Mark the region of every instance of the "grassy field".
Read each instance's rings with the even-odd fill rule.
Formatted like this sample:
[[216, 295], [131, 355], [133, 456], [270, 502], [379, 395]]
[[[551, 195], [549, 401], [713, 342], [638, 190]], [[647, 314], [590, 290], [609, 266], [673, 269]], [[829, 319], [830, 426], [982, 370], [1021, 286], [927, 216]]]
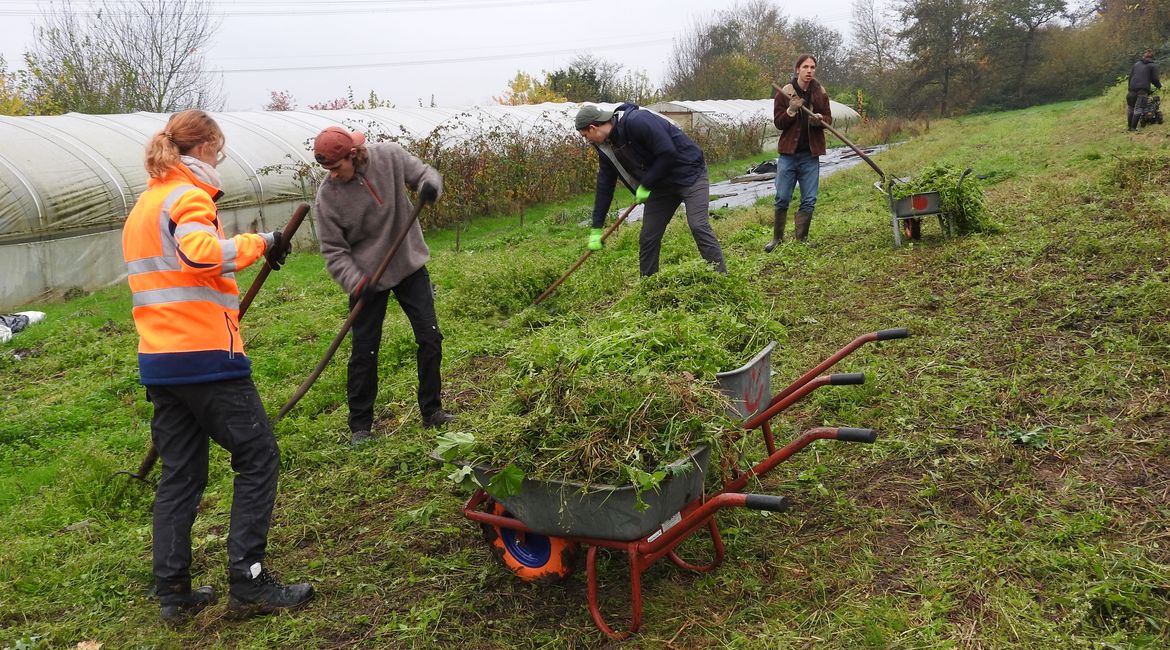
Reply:
[[[928, 220], [920, 244], [893, 249], [888, 211], [864, 165], [825, 179], [812, 228], [813, 248], [789, 243], [768, 255], [770, 205], [728, 212], [714, 222], [733, 276], [757, 289], [785, 333], [773, 358], [775, 387], [782, 386], [858, 335], [883, 328], [909, 327], [912, 338], [864, 347], [836, 368], [867, 373], [866, 386], [823, 388], [774, 422], [781, 439], [817, 425], [873, 427], [880, 435], [874, 446], [819, 441], [748, 489], [788, 496], [794, 507], [782, 515], [735, 509], [718, 515], [728, 559], [713, 573], [693, 574], [661, 561], [644, 576], [645, 622], [630, 648], [1170, 648], [1170, 372], [1170, 130], [1156, 125], [1133, 135], [1124, 130], [1122, 92], [1116, 88], [1101, 98], [932, 123], [926, 132], [876, 159], [889, 174], [907, 176], [933, 162], [972, 167], [981, 175], [998, 232], [945, 240]], [[87, 640], [112, 648], [617, 647], [596, 629], [589, 615], [583, 571], [557, 586], [525, 585], [493, 561], [475, 525], [459, 514], [466, 496], [428, 456], [436, 437], [421, 428], [414, 398], [414, 344], [405, 318], [392, 307], [384, 338], [376, 442], [351, 450], [345, 423], [344, 380], [348, 343], [296, 409], [277, 426], [283, 467], [268, 561], [286, 580], [312, 580], [319, 597], [305, 610], [242, 622], [226, 620], [223, 601], [177, 629], [165, 628], [150, 597], [150, 490], [112, 473], [136, 468], [148, 444], [150, 408], [138, 383], [128, 289], [117, 287], [59, 304], [38, 305], [49, 317], [0, 348], [0, 648], [72, 648]], [[466, 422], [478, 417], [482, 376], [531, 334], [514, 316], [584, 250], [588, 196], [574, 202], [530, 210], [522, 230], [514, 217], [474, 223], [455, 252], [453, 232], [428, 234], [444, 347], [445, 403]], [[278, 410], [315, 364], [345, 318], [344, 300], [315, 252], [297, 252], [260, 294], [243, 325], [256, 380], [271, 414]], [[542, 308], [550, 318], [590, 318], [638, 287], [636, 224], [587, 262]], [[226, 591], [224, 547], [232, 481], [226, 455], [213, 446], [212, 475], [193, 534], [196, 579]], [[619, 628], [630, 607], [623, 556], [613, 553], [601, 569], [603, 610]], [[684, 224], [677, 218], [663, 244], [664, 267], [698, 256]], [[682, 546], [689, 558], [709, 551], [702, 535]]]

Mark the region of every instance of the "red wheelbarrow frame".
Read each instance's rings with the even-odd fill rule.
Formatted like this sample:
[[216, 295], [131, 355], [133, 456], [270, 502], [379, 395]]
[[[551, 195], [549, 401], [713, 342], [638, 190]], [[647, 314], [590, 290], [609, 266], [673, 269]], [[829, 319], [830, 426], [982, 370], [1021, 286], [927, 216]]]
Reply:
[[[810, 429], [777, 450], [769, 420], [816, 389], [825, 385], [861, 384], [865, 381], [863, 373], [849, 373], [818, 376], [867, 342], [904, 338], [909, 335], [905, 327], [874, 332], [858, 337], [773, 396], [765, 408], [745, 421], [743, 425], [745, 432], [760, 428], [769, 454], [745, 471], [740, 471], [725, 459], [723, 489], [713, 494], [706, 494], [686, 504], [670, 526], [665, 526], [642, 539], [629, 541], [576, 536], [558, 536], [565, 540], [589, 546], [586, 561], [588, 598], [591, 615], [597, 627], [609, 637], [619, 640], [628, 637], [640, 628], [642, 621], [641, 576], [664, 555], [681, 568], [698, 572], [711, 572], [723, 562], [725, 550], [714, 516], [719, 509], [737, 507], [780, 512], [788, 509], [787, 499], [780, 496], [739, 493], [752, 478], [762, 476], [815, 440], [824, 439], [871, 443], [877, 439], [873, 429], [819, 427]], [[623, 551], [628, 555], [632, 609], [631, 623], [626, 631], [615, 631], [605, 622], [599, 607], [596, 569], [597, 549], [602, 547]], [[488, 513], [480, 510], [492, 500], [485, 490], [479, 488], [464, 506], [463, 514], [472, 521], [525, 534], [537, 534], [521, 521], [513, 517]], [[691, 564], [677, 555], [675, 548], [702, 527], [708, 528], [715, 556], [707, 565]]]

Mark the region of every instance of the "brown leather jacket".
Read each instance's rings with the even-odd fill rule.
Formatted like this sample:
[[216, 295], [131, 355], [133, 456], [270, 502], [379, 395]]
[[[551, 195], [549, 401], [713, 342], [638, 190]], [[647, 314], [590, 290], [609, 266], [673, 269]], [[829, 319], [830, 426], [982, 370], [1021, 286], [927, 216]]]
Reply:
[[[781, 92], [777, 91], [774, 101], [774, 123], [781, 133], [778, 143], [778, 153], [785, 154], [795, 153], [801, 129], [808, 129], [808, 141], [811, 154], [817, 156], [824, 155], [826, 151], [825, 129], [821, 126], [808, 126], [807, 116], [802, 110], [794, 117], [787, 114], [790, 99]], [[832, 125], [832, 119], [828, 95], [821, 85], [813, 78], [810, 88], [812, 96], [810, 110], [823, 116], [823, 122]]]

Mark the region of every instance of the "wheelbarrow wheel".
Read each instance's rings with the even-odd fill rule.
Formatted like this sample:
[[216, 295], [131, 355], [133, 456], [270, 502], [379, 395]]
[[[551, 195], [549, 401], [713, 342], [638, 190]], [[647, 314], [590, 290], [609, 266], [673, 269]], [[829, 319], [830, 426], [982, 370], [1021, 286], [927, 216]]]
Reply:
[[[562, 581], [573, 573], [579, 553], [579, 544], [563, 538], [529, 533], [482, 523], [481, 528], [485, 539], [497, 559], [523, 582], [554, 583]], [[510, 515], [501, 503], [492, 501], [488, 505], [488, 513], [505, 516]]]

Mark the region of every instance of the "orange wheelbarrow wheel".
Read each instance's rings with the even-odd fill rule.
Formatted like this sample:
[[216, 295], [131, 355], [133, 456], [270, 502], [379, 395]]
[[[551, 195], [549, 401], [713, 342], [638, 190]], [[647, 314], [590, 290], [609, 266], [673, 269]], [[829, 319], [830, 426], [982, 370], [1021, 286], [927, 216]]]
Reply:
[[[552, 583], [562, 581], [574, 572], [580, 549], [578, 543], [563, 538], [519, 531], [481, 523], [483, 534], [495, 557], [519, 578], [527, 582]], [[502, 504], [491, 500], [488, 504], [488, 513], [503, 516], [510, 516]]]

